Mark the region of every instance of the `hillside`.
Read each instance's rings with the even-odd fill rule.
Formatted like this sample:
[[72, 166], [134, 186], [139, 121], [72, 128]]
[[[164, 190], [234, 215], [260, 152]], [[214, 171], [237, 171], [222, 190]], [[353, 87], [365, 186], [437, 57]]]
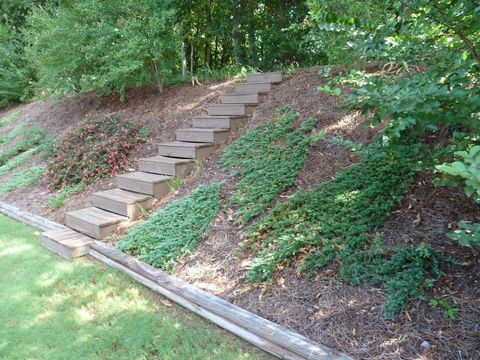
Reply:
[[[393, 359], [421, 357], [429, 358], [453, 358], [459, 353], [474, 357], [478, 348], [478, 288], [480, 269], [479, 250], [460, 247], [445, 235], [460, 220], [478, 221], [479, 206], [468, 200], [461, 189], [433, 186], [433, 175], [421, 172], [416, 175], [404, 198], [391, 212], [382, 226], [367, 235], [371, 238], [380, 235], [384, 246], [394, 249], [410, 248], [424, 244], [442, 253], [461, 260], [462, 264], [446, 263], [441, 266], [444, 273], [431, 289], [426, 290], [429, 298], [448, 299], [459, 312], [455, 322], [445, 319], [442, 311], [433, 308], [420, 299], [411, 300], [395, 321], [385, 320], [383, 310], [387, 295], [380, 286], [351, 286], [339, 277], [339, 264], [335, 262], [308, 276], [301, 269], [302, 256], [295, 258], [280, 274], [275, 274], [272, 281], [253, 285], [245, 280], [255, 256], [242, 245], [248, 235], [248, 226], [235, 221], [235, 208], [228, 202], [235, 194], [239, 178], [226, 171], [220, 164], [225, 147], [221, 147], [214, 155], [203, 161], [193, 174], [187, 177], [179, 189], [170, 193], [155, 206], [160, 210], [173, 201], [186, 198], [202, 184], [225, 183], [221, 195], [222, 207], [211, 228], [192, 253], [180, 259], [174, 267], [173, 274], [196, 286], [226, 299], [248, 310], [303, 334], [314, 340], [348, 353], [360, 359], [382, 358]], [[314, 189], [319, 183], [332, 181], [344, 170], [350, 168], [362, 158], [361, 151], [352, 151], [352, 146], [367, 148], [384, 127], [374, 128], [365, 124], [366, 118], [355, 112], [345, 113], [341, 108], [341, 99], [335, 96], [319, 93], [317, 87], [326, 83], [316, 68], [299, 70], [273, 89], [248, 120], [245, 127], [232, 134], [226, 144], [231, 144], [260, 125], [277, 118], [277, 110], [286, 106], [298, 112], [293, 128], [310, 118], [315, 119], [315, 133], [324, 132], [323, 137], [313, 143], [293, 187], [283, 193], [259, 216], [260, 220], [277, 205], [288, 202], [299, 190]], [[173, 139], [175, 128], [188, 124], [192, 116], [200, 114], [207, 104], [217, 103], [219, 93], [230, 90], [233, 81], [227, 81], [193, 87], [188, 84], [174, 86], [159, 94], [155, 89], [149, 88], [129, 92], [124, 103], [113, 97], [96, 98], [92, 95], [66, 99], [59, 103], [52, 100], [25, 105], [2, 112], [1, 117], [22, 109], [20, 117], [1, 132], [7, 133], [19, 122], [29, 118], [57, 139], [66, 134], [84, 118], [97, 113], [118, 114], [122, 118], [149, 128], [150, 136], [146, 144], [140, 144], [128, 161], [133, 168], [139, 157], [155, 154], [157, 142]], [[43, 182], [6, 194], [2, 200], [34, 213], [62, 222], [66, 211], [88, 206], [90, 193], [113, 187], [113, 180], [96, 181], [80, 194], [67, 198], [64, 207], [58, 210], [49, 209], [47, 205], [50, 197]], [[121, 233], [107, 240], [114, 245], [123, 238]], [[24, 167], [43, 160], [35, 156]], [[346, 95], [350, 90], [344, 86], [343, 91]], [[4, 175], [1, 180], [6, 181], [9, 175]]]

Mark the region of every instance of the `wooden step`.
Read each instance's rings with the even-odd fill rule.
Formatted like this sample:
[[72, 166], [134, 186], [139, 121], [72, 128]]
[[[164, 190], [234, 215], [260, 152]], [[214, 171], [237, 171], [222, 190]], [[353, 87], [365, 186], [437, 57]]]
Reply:
[[221, 104], [219, 105], [211, 105], [207, 107], [207, 112], [209, 116], [240, 116], [242, 117], [250, 115], [254, 112], [254, 107], [243, 104]]
[[90, 207], [75, 211], [66, 213], [66, 225], [72, 229], [95, 239], [104, 239], [110, 235], [114, 234], [118, 229], [128, 224], [128, 219], [127, 217], [116, 214], [94, 207]]
[[140, 159], [138, 165], [140, 171], [145, 172], [157, 174], [174, 176], [180, 178], [184, 178], [190, 174], [193, 169], [194, 165], [194, 161], [193, 160], [178, 158], [159, 156], [144, 158]]
[[42, 233], [41, 243], [44, 247], [66, 259], [70, 259], [83, 256], [88, 254], [90, 244], [95, 240], [90, 237], [68, 228], [55, 230]]
[[262, 96], [257, 93], [247, 94], [238, 94], [232, 93], [234, 94], [225, 94], [220, 96], [221, 102], [224, 104], [239, 104], [256, 105], [261, 101], [261, 97]]
[[245, 118], [241, 117], [216, 116], [206, 116], [202, 117], [193, 117], [193, 128], [211, 128], [230, 129], [231, 131], [235, 131], [242, 126], [246, 122]]
[[165, 143], [159, 144], [159, 155], [163, 156], [180, 158], [195, 159], [204, 159], [211, 155], [217, 148], [214, 144], [210, 143], [196, 143], [182, 142], [174, 141], [176, 142]]
[[128, 217], [130, 220], [134, 220], [142, 215], [142, 209], [144, 210], [149, 209], [155, 199], [148, 195], [135, 193], [116, 188], [92, 194], [91, 199], [92, 205], [98, 208]]
[[257, 93], [264, 94], [269, 93], [272, 89], [272, 84], [270, 83], [241, 83], [235, 85], [235, 93], [240, 94], [250, 94]]
[[260, 83], [258, 82], [267, 83], [278, 83], [282, 82], [283, 78], [283, 76], [281, 72], [270, 72], [268, 73], [263, 73], [247, 74], [247, 82], [250, 83]]
[[176, 140], [179, 141], [191, 142], [208, 143], [213, 143], [218, 144], [227, 139], [230, 134], [230, 129], [215, 128], [211, 128], [207, 129], [203, 128], [188, 128], [186, 129], [178, 129], [176, 132]]
[[158, 199], [163, 197], [169, 193], [169, 188], [168, 183], [172, 178], [171, 176], [167, 176], [142, 172], [133, 172], [116, 176], [117, 186], [122, 189], [143, 194], [150, 195]]

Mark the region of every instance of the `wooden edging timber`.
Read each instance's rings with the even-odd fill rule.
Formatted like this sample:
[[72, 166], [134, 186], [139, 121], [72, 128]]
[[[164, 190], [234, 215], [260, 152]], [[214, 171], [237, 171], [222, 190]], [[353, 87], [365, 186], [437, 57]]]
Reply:
[[56, 230], [59, 229], [64, 228], [64, 226], [49, 220], [37, 215], [34, 215], [25, 211], [19, 209], [11, 205], [7, 204], [3, 202], [0, 202], [0, 213], [1, 213], [13, 219], [42, 231]]
[[[352, 360], [352, 358], [327, 347], [313, 342], [307, 338], [210, 294], [192, 286], [101, 242], [95, 241], [90, 247], [90, 255], [111, 267], [121, 271], [147, 287], [213, 323], [265, 351], [283, 359], [294, 360]], [[0, 213], [18, 221], [42, 231], [54, 230], [65, 227], [64, 226], [39, 216], [28, 213], [8, 204], [0, 202]]]
[[121, 271], [158, 293], [186, 308], [207, 319], [267, 352], [284, 359], [295, 360], [309, 359], [314, 360], [342, 360], [353, 359], [348, 356], [314, 342], [305, 337], [210, 294], [192, 286], [101, 242], [95, 241], [90, 247], [90, 255], [111, 267]]

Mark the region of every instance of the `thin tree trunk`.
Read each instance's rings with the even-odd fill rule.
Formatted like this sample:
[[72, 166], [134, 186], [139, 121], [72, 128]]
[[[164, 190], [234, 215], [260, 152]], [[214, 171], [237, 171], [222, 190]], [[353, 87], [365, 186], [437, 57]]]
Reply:
[[254, 0], [248, 0], [248, 37], [249, 53], [250, 65], [255, 66], [257, 57], [256, 54], [256, 50], [255, 27], [255, 18], [254, 9], [255, 7]]
[[182, 80], [185, 81], [187, 76], [187, 65], [186, 52], [186, 48], [185, 43], [186, 42], [182, 41], [181, 52], [182, 74]]
[[234, 23], [233, 24], [233, 32], [232, 36], [233, 40], [233, 47], [236, 63], [240, 65], [244, 63], [243, 55], [242, 42], [241, 26], [242, 21], [241, 14], [242, 11], [241, 2], [237, 3], [235, 1], [234, 5], [233, 18]]
[[206, 16], [206, 22], [207, 20], [206, 29], [206, 34], [205, 55], [205, 63], [207, 66], [211, 68], [212, 64], [211, 56], [212, 34], [212, 21], [211, 4], [211, 0], [206, 0], [205, 4]]

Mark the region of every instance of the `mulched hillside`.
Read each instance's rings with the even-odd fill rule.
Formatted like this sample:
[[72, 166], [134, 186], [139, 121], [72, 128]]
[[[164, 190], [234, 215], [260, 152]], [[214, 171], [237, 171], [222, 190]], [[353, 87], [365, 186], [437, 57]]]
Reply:
[[[359, 359], [480, 359], [480, 251], [459, 247], [444, 235], [452, 225], [460, 220], [479, 221], [480, 207], [473, 204], [459, 189], [439, 188], [432, 186], [432, 175], [420, 173], [403, 201], [392, 213], [379, 232], [386, 245], [400, 247], [417, 245], [423, 242], [464, 262], [444, 270], [449, 276], [442, 276], [429, 295], [437, 299], [448, 297], [460, 311], [456, 321], [445, 320], [442, 309], [433, 309], [421, 300], [411, 302], [408, 310], [401, 313], [397, 322], [385, 321], [381, 310], [387, 296], [381, 288], [360, 286], [354, 287], [340, 282], [335, 264], [307, 279], [293, 266], [286, 270], [271, 284], [251, 287], [243, 279], [252, 256], [238, 246], [244, 239], [244, 228], [233, 221], [233, 209], [225, 208], [218, 216], [213, 227], [194, 253], [177, 264], [173, 274], [196, 286], [218, 295], [246, 309], [294, 330], [324, 344], [346, 352]], [[66, 100], [59, 105], [53, 101], [25, 105], [26, 114], [58, 135], [65, 133], [70, 127], [88, 114], [97, 112], [118, 113], [125, 119], [148, 125], [152, 130], [152, 139], [145, 145], [141, 146], [131, 160], [133, 165], [138, 157], [156, 153], [156, 142], [173, 139], [175, 129], [218, 99], [218, 94], [230, 89], [232, 81], [192, 88], [189, 84], [176, 86], [161, 94], [152, 89], [137, 90], [128, 94], [126, 102], [122, 103], [113, 97], [97, 99], [92, 95]], [[342, 111], [339, 98], [317, 93], [316, 88], [323, 82], [314, 68], [299, 71], [277, 86], [249, 120], [245, 128], [231, 135], [232, 141], [254, 127], [272, 118], [277, 108], [287, 105], [299, 111], [298, 123], [312, 116], [317, 120], [316, 130], [324, 130], [328, 136], [334, 136], [368, 145], [380, 130], [366, 126], [364, 117], [354, 113], [347, 114]], [[321, 140], [313, 146], [297, 181], [297, 186], [281, 195], [277, 202], [285, 201], [298, 189], [311, 188], [319, 182], [332, 179], [339, 171], [353, 165], [359, 157], [343, 147]], [[5, 200], [32, 212], [42, 214], [61, 222], [65, 211], [88, 205], [90, 193], [113, 186], [111, 181], [98, 181], [85, 192], [68, 200], [65, 208], [55, 212], [46, 209], [47, 194], [43, 184], [7, 195]], [[158, 207], [189, 194], [200, 184], [226, 181], [223, 193], [224, 204], [233, 195], [236, 181], [217, 165], [221, 155], [221, 148], [185, 181], [181, 189], [159, 202]]]

